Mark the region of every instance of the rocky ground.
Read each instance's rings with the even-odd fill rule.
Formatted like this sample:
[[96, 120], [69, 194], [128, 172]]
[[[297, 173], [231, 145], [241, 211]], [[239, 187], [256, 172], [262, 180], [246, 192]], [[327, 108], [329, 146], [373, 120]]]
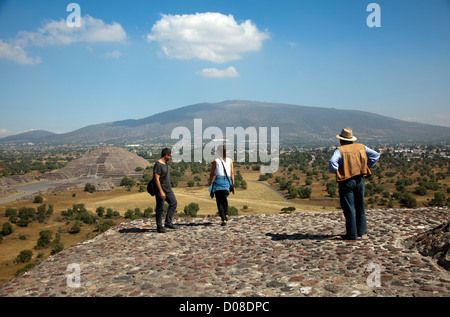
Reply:
[[[331, 212], [308, 212], [292, 214], [233, 216], [225, 227], [220, 226], [218, 218], [177, 219], [178, 229], [162, 234], [156, 233], [154, 221], [136, 220], [121, 224], [92, 239], [67, 249], [46, 260], [26, 273], [0, 286], [0, 296], [26, 296], [33, 297], [62, 296], [90, 296], [210, 297], [371, 297], [450, 297], [450, 272], [438, 264], [438, 259], [420, 253], [416, 246], [420, 241], [420, 251], [427, 247], [422, 235], [450, 221], [448, 208], [413, 209], [368, 210], [367, 214], [368, 228], [368, 238], [355, 241], [344, 241], [340, 237], [344, 229], [344, 219], [341, 211]], [[443, 249], [450, 242], [430, 240], [434, 248], [439, 244]], [[448, 235], [440, 235], [448, 240]]]

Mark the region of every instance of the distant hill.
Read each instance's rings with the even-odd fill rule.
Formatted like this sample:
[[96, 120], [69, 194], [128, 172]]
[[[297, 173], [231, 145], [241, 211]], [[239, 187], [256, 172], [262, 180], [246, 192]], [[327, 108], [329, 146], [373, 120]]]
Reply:
[[[356, 136], [363, 142], [383, 143], [400, 142], [416, 143], [429, 142], [450, 142], [450, 128], [446, 127], [410, 122], [391, 118], [363, 111], [349, 110], [341, 110], [333, 108], [313, 107], [261, 102], [231, 100], [218, 103], [201, 103], [163, 112], [138, 120], [125, 120], [88, 126], [75, 131], [63, 134], [55, 134], [49, 133], [40, 135], [35, 131], [0, 139], [0, 143], [13, 143], [26, 142], [56, 144], [97, 144], [102, 143], [120, 145], [132, 143], [146, 143], [158, 140], [170, 141], [171, 132], [174, 128], [182, 126], [187, 127], [193, 135], [193, 128], [194, 118], [202, 119], [203, 129], [212, 126], [220, 127], [225, 135], [226, 127], [279, 127], [281, 144], [333, 144], [337, 142], [335, 136], [344, 127], [352, 128]], [[173, 144], [178, 140], [172, 140]]]
[[2, 143], [28, 143], [41, 142], [45, 139], [50, 138], [56, 134], [48, 131], [40, 130], [34, 130], [26, 132], [15, 135], [13, 135], [0, 139], [1, 144]]

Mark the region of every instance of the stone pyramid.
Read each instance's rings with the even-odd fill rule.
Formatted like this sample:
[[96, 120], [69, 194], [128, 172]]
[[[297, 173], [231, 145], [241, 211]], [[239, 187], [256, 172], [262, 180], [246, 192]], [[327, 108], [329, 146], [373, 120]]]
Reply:
[[70, 162], [63, 168], [57, 171], [51, 173], [47, 173], [41, 176], [40, 180], [54, 180], [80, 178], [102, 178], [106, 179], [113, 178], [122, 178], [126, 176], [137, 178], [142, 177], [142, 172], [135, 172], [136, 167], [140, 167], [145, 168], [149, 163], [147, 160], [137, 155], [119, 147], [103, 147], [92, 151], [84, 155], [77, 159]]

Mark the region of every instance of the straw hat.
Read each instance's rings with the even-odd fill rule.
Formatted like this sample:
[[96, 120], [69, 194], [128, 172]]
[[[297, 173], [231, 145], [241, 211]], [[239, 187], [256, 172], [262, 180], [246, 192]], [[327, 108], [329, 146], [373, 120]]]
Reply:
[[353, 136], [353, 131], [350, 129], [344, 128], [339, 135], [336, 135], [337, 138], [346, 141], [353, 141], [357, 140], [357, 138]]

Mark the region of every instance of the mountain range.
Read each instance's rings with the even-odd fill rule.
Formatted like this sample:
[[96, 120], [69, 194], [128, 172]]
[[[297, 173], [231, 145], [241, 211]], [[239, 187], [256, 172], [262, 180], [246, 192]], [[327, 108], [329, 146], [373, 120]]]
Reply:
[[172, 130], [177, 127], [187, 127], [193, 136], [194, 119], [202, 119], [203, 132], [206, 127], [219, 127], [225, 135], [226, 127], [267, 127], [270, 135], [270, 127], [279, 127], [280, 139], [280, 144], [336, 144], [335, 136], [345, 127], [353, 129], [354, 133], [361, 141], [380, 144], [385, 143], [399, 143], [450, 142], [450, 127], [445, 127], [399, 120], [368, 112], [353, 110], [344, 110], [332, 108], [302, 106], [285, 104], [235, 100], [231, 100], [218, 103], [201, 103], [163, 112], [141, 119], [131, 119], [88, 126], [68, 133], [60, 134], [39, 130], [32, 131], [10, 136], [0, 139], [0, 144], [19, 144], [28, 143], [53, 145], [60, 144], [108, 144], [119, 145], [141, 143], [153, 143], [159, 141], [174, 143], [179, 140], [171, 140]]

